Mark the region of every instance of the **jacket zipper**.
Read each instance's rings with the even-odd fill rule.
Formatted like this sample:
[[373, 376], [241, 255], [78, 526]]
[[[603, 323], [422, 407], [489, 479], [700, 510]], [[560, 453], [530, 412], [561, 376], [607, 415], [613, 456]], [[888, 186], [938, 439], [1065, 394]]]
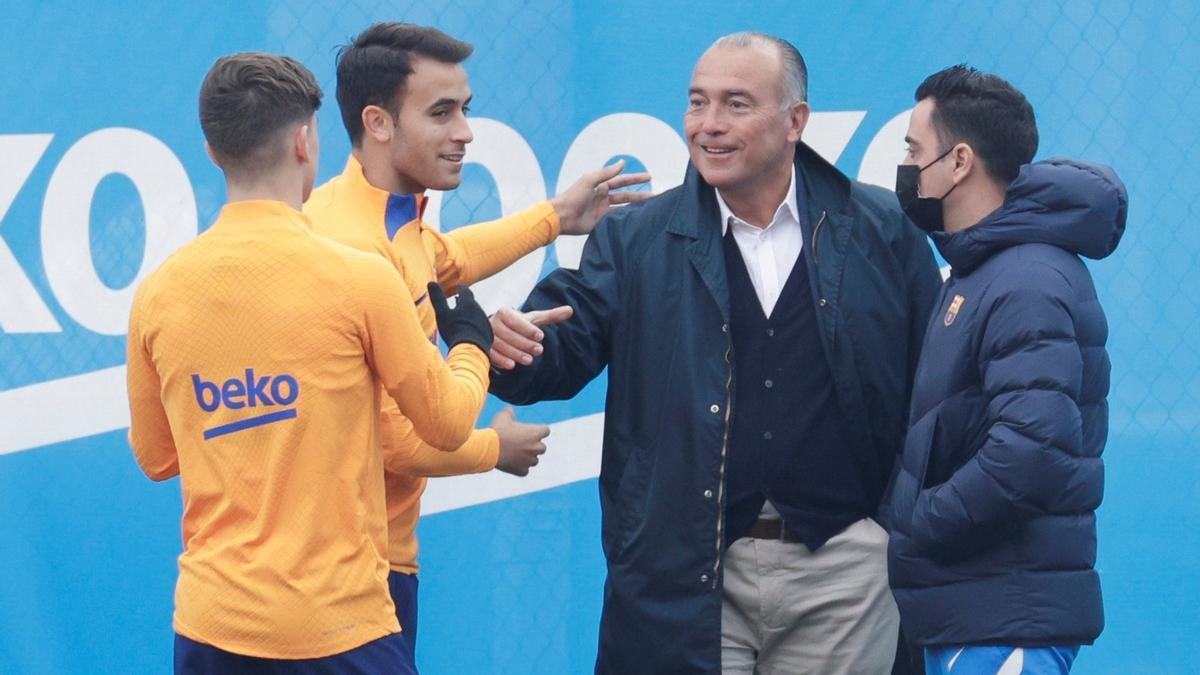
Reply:
[[724, 494], [727, 453], [730, 428], [732, 401], [731, 388], [733, 374], [730, 358], [732, 347], [731, 339], [727, 338], [727, 347], [724, 358], [727, 366], [726, 397], [723, 437], [722, 442], [717, 499], [718, 515], [716, 534], [716, 541], [715, 562], [713, 568], [712, 588], [716, 590], [720, 573], [723, 543], [724, 507], [725, 498]]
[[818, 234], [821, 226], [825, 221], [827, 212], [823, 209], [822, 213], [814, 230], [812, 238], [812, 258], [815, 265], [819, 265], [819, 261], [817, 255]]
[[[824, 307], [826, 303], [826, 299], [822, 294], [822, 290], [820, 286], [818, 249], [818, 237], [821, 225], [826, 221], [827, 211], [823, 210], [812, 235], [812, 252], [811, 256], [813, 263], [813, 289], [817, 297], [819, 307]], [[832, 343], [836, 327], [836, 321], [830, 329], [830, 340]], [[818, 326], [822, 321], [818, 320]]]

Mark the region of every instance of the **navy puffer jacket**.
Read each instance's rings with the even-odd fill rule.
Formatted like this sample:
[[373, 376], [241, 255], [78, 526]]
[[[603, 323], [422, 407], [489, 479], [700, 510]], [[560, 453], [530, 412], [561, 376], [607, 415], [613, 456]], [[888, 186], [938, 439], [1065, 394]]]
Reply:
[[1123, 233], [1127, 208], [1126, 189], [1110, 168], [1063, 159], [1025, 165], [1009, 188], [1003, 205], [975, 226], [953, 234], [937, 233], [933, 239], [953, 270], [927, 328], [912, 395], [910, 427], [889, 501], [889, 574], [907, 636], [918, 645], [1002, 644], [1016, 647], [1091, 644], [1103, 628], [1103, 613], [1096, 559], [1095, 510], [1102, 499], [1110, 365], [1106, 350], [1107, 324], [1088, 271], [1078, 255], [1100, 259], [1113, 252]]

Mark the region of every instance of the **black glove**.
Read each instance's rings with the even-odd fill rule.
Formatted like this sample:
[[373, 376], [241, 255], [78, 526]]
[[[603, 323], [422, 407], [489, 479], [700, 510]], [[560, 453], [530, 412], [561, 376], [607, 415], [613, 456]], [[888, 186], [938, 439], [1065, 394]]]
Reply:
[[487, 355], [493, 342], [493, 333], [488, 318], [467, 286], [459, 286], [456, 308], [450, 308], [443, 290], [436, 282], [430, 282], [427, 289], [436, 317], [439, 333], [448, 346], [452, 348], [456, 345], [464, 342], [476, 345]]

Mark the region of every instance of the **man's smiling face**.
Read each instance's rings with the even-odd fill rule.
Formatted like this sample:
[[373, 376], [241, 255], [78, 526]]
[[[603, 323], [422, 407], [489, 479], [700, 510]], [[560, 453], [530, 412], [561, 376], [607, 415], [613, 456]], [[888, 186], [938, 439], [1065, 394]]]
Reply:
[[783, 64], [779, 53], [770, 47], [756, 46], [718, 46], [707, 51], [697, 63], [692, 76], [684, 125], [691, 159], [707, 182], [725, 193], [749, 193], [766, 176], [790, 171], [793, 146], [798, 142], [808, 116], [798, 112], [798, 105], [807, 110], [806, 104], [784, 105]]

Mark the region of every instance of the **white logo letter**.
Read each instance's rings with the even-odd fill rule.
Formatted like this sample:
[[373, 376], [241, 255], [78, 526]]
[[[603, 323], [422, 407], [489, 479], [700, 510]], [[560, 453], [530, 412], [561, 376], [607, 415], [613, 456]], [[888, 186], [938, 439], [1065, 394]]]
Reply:
[[[0, 331], [14, 334], [19, 333], [60, 332], [61, 328], [4, 241], [0, 238], [0, 298]], [[28, 135], [0, 135], [0, 223], [53, 137], [51, 134], [32, 134]]]
[[[110, 128], [96, 131], [79, 140], [63, 157], [47, 187], [43, 209], [41, 239], [47, 279], [61, 306], [83, 327], [99, 334], [118, 335], [125, 333], [128, 313], [137, 284], [172, 252], [198, 233], [196, 204], [190, 181], [180, 161], [165, 144], [145, 132], [126, 128]], [[123, 289], [112, 289], [98, 277], [91, 254], [89, 233], [91, 204], [94, 191], [102, 179], [113, 173], [123, 174], [132, 182], [141, 198], [145, 216], [145, 246], [140, 267], [133, 281]]]
[[803, 141], [829, 163], [835, 165], [867, 113], [865, 111], [845, 111], [841, 112], [812, 112], [803, 136]]
[[[651, 188], [656, 194], [682, 184], [688, 160], [687, 147], [673, 128], [657, 118], [639, 113], [616, 113], [599, 118], [583, 129], [566, 152], [560, 172], [555, 193], [564, 192], [585, 173], [598, 168], [614, 156], [625, 155], [637, 157], [652, 176]], [[560, 236], [555, 244], [559, 267], [574, 269], [578, 267], [586, 237], [582, 236]]]
[[911, 109], [898, 114], [884, 125], [872, 140], [864, 154], [858, 174], [858, 180], [891, 190], [895, 190], [896, 168], [905, 158], [905, 145], [903, 140], [906, 134], [911, 113]]

